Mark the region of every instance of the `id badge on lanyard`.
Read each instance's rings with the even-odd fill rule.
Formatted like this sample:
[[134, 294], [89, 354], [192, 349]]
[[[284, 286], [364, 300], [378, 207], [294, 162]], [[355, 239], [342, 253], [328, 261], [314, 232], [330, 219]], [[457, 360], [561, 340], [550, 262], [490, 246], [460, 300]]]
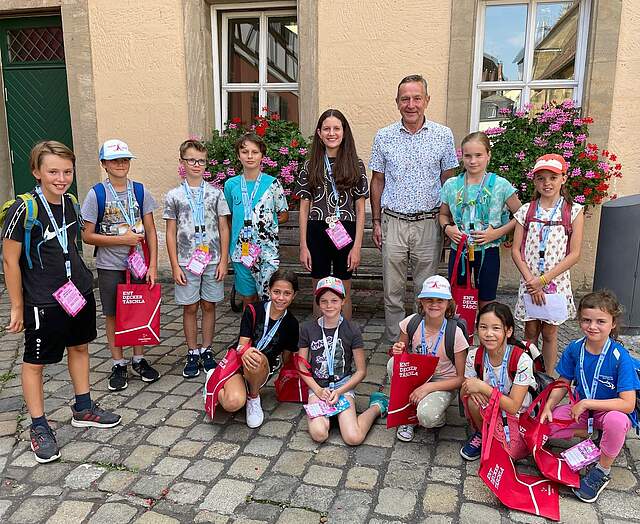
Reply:
[[71, 266], [68, 248], [68, 238], [65, 211], [65, 198], [63, 194], [62, 199], [62, 226], [59, 227], [52, 212], [48, 202], [42, 192], [40, 186], [36, 186], [36, 192], [43, 206], [54, 229], [55, 234], [64, 256], [65, 271], [67, 282], [60, 287], [52, 294], [55, 299], [70, 316], [75, 317], [82, 309], [86, 305], [87, 301], [74, 284], [71, 279]]
[[199, 187], [197, 199], [194, 201], [191, 189], [185, 180], [182, 185], [188, 203], [192, 213], [195, 231], [195, 241], [196, 247], [186, 266], [187, 270], [198, 276], [203, 274], [208, 264], [213, 257], [209, 252], [204, 213], [204, 198], [205, 186], [203, 180]]
[[[551, 228], [551, 224], [558, 209], [563, 202], [563, 198], [560, 197], [549, 216], [548, 225], [543, 222], [541, 223], [539, 237], [539, 253], [538, 269], [541, 275], [544, 273], [545, 265], [545, 259], [546, 247]], [[541, 214], [539, 201], [537, 201], [536, 218], [540, 219]]]
[[275, 335], [287, 313], [287, 311], [279, 318], [277, 320], [269, 331], [268, 326], [270, 318], [271, 300], [265, 304], [265, 318], [262, 336], [255, 346], [258, 350], [262, 352], [269, 344]]
[[467, 175], [465, 172], [463, 199], [463, 206], [467, 206], [469, 209], [469, 223], [468, 228], [469, 232], [468, 245], [468, 249], [469, 261], [472, 262], [475, 260], [474, 246], [473, 233], [475, 229], [476, 216], [477, 212], [477, 206], [479, 203], [483, 191], [486, 178], [486, 173], [484, 174], [474, 199], [468, 201], [468, 192]]
[[324, 319], [320, 318], [320, 325], [322, 333], [325, 359], [327, 364], [327, 370], [330, 382], [329, 387], [331, 390], [335, 390], [335, 383], [337, 378], [334, 373], [335, 367], [335, 355], [337, 344], [339, 329], [342, 322], [342, 315], [340, 317], [333, 336], [331, 349], [330, 349], [324, 329]]
[[[113, 186], [108, 178], [105, 183], [109, 189], [113, 199], [120, 212], [131, 230], [135, 231], [135, 209], [133, 191], [133, 184], [129, 181], [127, 184], [127, 208], [126, 210]], [[148, 269], [143, 257], [139, 252], [137, 245], [127, 259], [128, 267], [131, 272], [137, 279], [141, 279], [145, 277]]]
[[[506, 382], [506, 377], [508, 369], [508, 363], [511, 355], [512, 347], [511, 345], [507, 345], [500, 369], [500, 381], [496, 377], [488, 355], [485, 348], [484, 359], [484, 367], [487, 369], [492, 387], [497, 387], [501, 393], [506, 394], [504, 390]], [[503, 426], [506, 443], [510, 443], [510, 431], [506, 414], [504, 410], [501, 411]]]
[[[580, 354], [579, 364], [580, 380], [582, 387], [587, 399], [594, 399], [596, 395], [602, 366], [611, 346], [611, 338], [608, 338], [598, 358], [592, 379], [591, 387], [589, 387], [584, 371], [584, 360], [586, 339], [584, 339], [581, 347]], [[594, 430], [593, 419], [593, 415], [592, 411], [588, 411], [588, 426], [587, 430], [588, 434], [588, 439], [591, 439]]]
[[255, 204], [254, 200], [258, 192], [262, 176], [261, 172], [256, 179], [254, 185], [251, 195], [249, 195], [246, 180], [243, 173], [240, 180], [244, 217], [244, 224], [239, 234], [239, 239], [241, 246], [241, 257], [245, 259], [242, 263], [247, 267], [251, 267], [255, 262], [261, 249], [253, 241], [254, 226], [253, 225], [253, 208]]
[[[332, 187], [332, 191], [335, 201], [335, 207], [334, 214], [328, 216], [325, 220], [328, 226], [326, 232], [338, 250], [341, 249], [351, 243], [352, 239], [344, 227], [340, 220], [339, 193], [333, 175], [332, 168], [327, 155], [325, 154], [324, 160], [328, 178]], [[327, 200], [327, 209], [328, 207], [328, 198]]]

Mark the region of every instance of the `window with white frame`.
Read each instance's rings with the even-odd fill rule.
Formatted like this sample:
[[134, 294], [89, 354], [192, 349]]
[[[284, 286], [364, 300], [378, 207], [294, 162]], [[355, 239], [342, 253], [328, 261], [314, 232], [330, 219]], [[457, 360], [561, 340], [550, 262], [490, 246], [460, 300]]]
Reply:
[[588, 33], [589, 0], [506, 0], [487, 0], [480, 3], [476, 37], [476, 52], [474, 64], [472, 106], [470, 130], [482, 130], [495, 126], [502, 117], [501, 111], [521, 108], [529, 103], [534, 111], [546, 103], [570, 98], [580, 104], [582, 97]]
[[296, 9], [293, 3], [293, 8], [240, 10], [236, 11], [222, 11], [223, 7], [214, 7], [212, 19], [214, 30], [218, 29], [220, 35], [218, 48], [218, 38], [214, 36], [214, 57], [219, 59], [218, 67], [214, 67], [215, 100], [217, 127], [221, 128], [223, 123], [237, 118], [246, 124], [263, 113], [266, 106], [270, 111], [280, 114], [281, 118], [299, 122], [298, 77], [298, 65], [299, 47]]

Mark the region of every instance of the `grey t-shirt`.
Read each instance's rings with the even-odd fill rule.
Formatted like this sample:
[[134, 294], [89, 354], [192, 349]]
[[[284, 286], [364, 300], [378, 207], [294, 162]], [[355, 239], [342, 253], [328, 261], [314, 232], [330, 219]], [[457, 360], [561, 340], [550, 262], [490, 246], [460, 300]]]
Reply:
[[[311, 374], [320, 387], [327, 387], [331, 381], [326, 359], [324, 354], [325, 350], [319, 319], [305, 322], [302, 326], [298, 346], [302, 348], [309, 348], [309, 361], [311, 365]], [[362, 349], [364, 345], [360, 329], [358, 325], [348, 320], [343, 320], [339, 327], [338, 338], [336, 346], [333, 376], [333, 381], [337, 382], [347, 376], [352, 374], [353, 354], [353, 349]], [[336, 328], [325, 328], [325, 333], [329, 350], [332, 348]]]
[[[102, 222], [97, 229], [96, 233], [113, 236], [122, 235], [126, 233], [128, 225], [107, 185], [103, 182], [106, 198]], [[125, 245], [98, 247], [96, 257], [96, 267], [100, 269], [119, 270], [127, 270], [127, 260], [131, 246]], [[134, 230], [139, 233], [144, 233], [144, 228], [142, 222], [142, 217], [156, 209], [156, 200], [144, 187], [143, 209], [141, 213], [137, 202], [134, 197], [134, 211], [136, 223]], [[93, 187], [88, 193], [84, 200], [81, 211], [85, 222], [97, 223], [98, 215], [98, 207], [96, 194]], [[128, 201], [127, 190], [116, 193], [126, 211], [128, 208]]]
[[[163, 219], [176, 220], [177, 232], [177, 247], [178, 263], [182, 266], [186, 266], [190, 259], [196, 247], [196, 238], [193, 214], [182, 184], [167, 193], [164, 206]], [[230, 215], [230, 211], [223, 193], [209, 183], [205, 183], [203, 199], [204, 207], [205, 227], [209, 248], [209, 252], [212, 256], [210, 263], [217, 264], [220, 260], [220, 240], [218, 224], [218, 220], [220, 216]], [[190, 187], [192, 198], [195, 203], [199, 187]]]

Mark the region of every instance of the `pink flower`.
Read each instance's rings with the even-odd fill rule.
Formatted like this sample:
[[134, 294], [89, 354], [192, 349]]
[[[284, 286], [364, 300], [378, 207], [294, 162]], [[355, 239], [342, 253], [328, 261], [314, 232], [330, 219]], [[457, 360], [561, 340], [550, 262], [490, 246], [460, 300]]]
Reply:
[[595, 177], [595, 174], [593, 170], [589, 170], [585, 172], [584, 177], [590, 179]]
[[524, 117], [527, 113], [527, 111], [523, 110], [518, 110], [514, 112], [515, 117], [520, 118]]
[[515, 156], [517, 159], [521, 161], [525, 159], [526, 155], [524, 151], [521, 151], [517, 153], [516, 152]]
[[299, 154], [304, 156], [305, 155], [307, 154], [307, 149], [305, 148], [300, 148], [299, 150]]
[[456, 155], [458, 160], [461, 160], [462, 158], [462, 150], [460, 149], [456, 149]]
[[579, 195], [574, 198], [574, 201], [579, 203], [582, 204], [585, 202], [585, 196], [583, 195]]
[[510, 168], [509, 167], [508, 165], [501, 165], [499, 168], [500, 171], [503, 172], [508, 172]]
[[227, 175], [230, 177], [235, 176], [236, 173], [234, 168], [228, 168], [227, 171]]
[[280, 154], [285, 155], [289, 154], [289, 148], [287, 147], [282, 147], [278, 150]]
[[532, 172], [530, 171], [525, 174], [525, 175], [527, 179], [532, 180], [534, 176]]
[[573, 100], [571, 99], [565, 99], [562, 104], [562, 107], [566, 109], [572, 109], [574, 106], [575, 105]]
[[562, 127], [561, 124], [557, 123], [554, 123], [549, 126], [549, 129], [554, 132], [560, 131], [561, 127]]
[[598, 165], [599, 168], [606, 173], [607, 172], [608, 172], [610, 167], [608, 163], [606, 162], [599, 162]]
[[573, 121], [573, 125], [577, 127], [581, 127], [583, 124], [583, 120], [579, 118], [575, 118]]
[[546, 147], [548, 143], [548, 141], [540, 137], [534, 137], [533, 144], [539, 147]]
[[576, 168], [575, 168], [571, 171], [570, 176], [573, 177], [580, 176], [581, 174], [581, 169], [582, 168], [578, 167]]
[[178, 175], [182, 178], [186, 178], [186, 170], [182, 163], [179, 163], [178, 166]]
[[506, 115], [511, 113], [511, 109], [508, 107], [503, 107], [498, 110], [498, 113], [502, 115]]
[[587, 138], [586, 134], [580, 134], [576, 136], [575, 140], [579, 143], [583, 143]]
[[506, 131], [506, 129], [502, 127], [493, 127], [485, 130], [485, 134], [492, 136], [500, 135]]
[[239, 126], [237, 124], [233, 123], [229, 123], [228, 126], [229, 129], [235, 129]]
[[228, 159], [224, 159], [226, 160], [223, 160], [223, 164], [226, 165], [230, 165], [231, 163], [232, 162]]
[[209, 165], [210, 165], [214, 166], [218, 164], [218, 161], [215, 159], [213, 159], [209, 161]]
[[566, 158], [570, 158], [573, 156], [573, 152], [574, 151], [566, 149], [568, 150], [564, 150], [564, 151], [562, 154], [563, 157]]

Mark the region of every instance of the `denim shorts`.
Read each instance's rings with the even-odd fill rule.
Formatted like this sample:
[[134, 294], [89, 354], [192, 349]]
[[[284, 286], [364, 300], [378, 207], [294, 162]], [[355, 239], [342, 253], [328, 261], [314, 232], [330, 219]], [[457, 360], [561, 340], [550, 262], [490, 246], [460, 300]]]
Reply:
[[185, 286], [175, 285], [174, 290], [175, 302], [179, 305], [190, 305], [195, 304], [202, 300], [212, 303], [222, 302], [224, 295], [224, 281], [216, 281], [217, 264], [209, 263], [202, 275], [196, 275], [189, 271], [183, 265], [181, 268], [185, 276], [187, 283]]

